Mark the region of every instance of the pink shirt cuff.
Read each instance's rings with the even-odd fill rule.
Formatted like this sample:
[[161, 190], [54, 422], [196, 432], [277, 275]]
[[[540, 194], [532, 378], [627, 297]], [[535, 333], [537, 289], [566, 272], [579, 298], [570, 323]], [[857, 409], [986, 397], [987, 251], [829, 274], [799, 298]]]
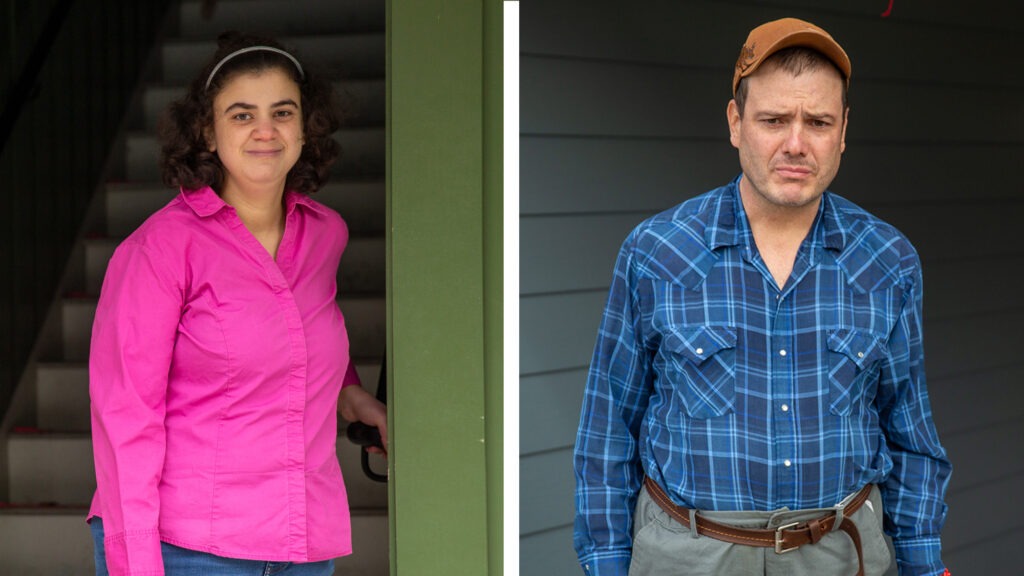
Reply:
[[110, 576], [164, 576], [164, 569], [160, 541], [159, 530], [135, 530], [107, 536], [104, 545], [108, 568]]

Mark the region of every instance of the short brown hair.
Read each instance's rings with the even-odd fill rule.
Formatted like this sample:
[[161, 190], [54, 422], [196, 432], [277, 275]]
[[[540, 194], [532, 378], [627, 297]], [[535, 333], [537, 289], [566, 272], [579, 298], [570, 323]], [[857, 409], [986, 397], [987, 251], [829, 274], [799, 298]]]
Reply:
[[226, 56], [240, 49], [252, 46], [267, 46], [284, 50], [282, 46], [273, 39], [231, 31], [220, 35], [216, 52], [190, 84], [185, 95], [170, 105], [161, 119], [158, 130], [162, 147], [160, 163], [164, 182], [170, 186], [196, 189], [208, 185], [219, 192], [224, 179], [224, 168], [217, 154], [208, 150], [207, 131], [213, 126], [213, 102], [216, 96], [231, 79], [241, 73], [256, 73], [271, 69], [280, 69], [296, 82], [300, 88], [303, 126], [303, 145], [300, 157], [286, 177], [286, 189], [309, 194], [319, 189], [327, 180], [330, 166], [340, 154], [340, 146], [331, 136], [341, 125], [340, 110], [330, 84], [319, 78], [303, 64], [303, 73], [285, 56], [271, 51], [259, 50], [238, 55], [223, 63], [211, 79], [212, 70]]
[[[805, 71], [812, 71], [828, 66], [835, 70], [844, 81], [842, 91], [842, 104], [844, 112], [848, 106], [847, 94], [848, 90], [843, 73], [832, 61], [816, 50], [800, 46], [782, 49], [768, 57], [761, 65], [760, 69], [783, 69], [796, 77]], [[740, 115], [742, 117], [748, 90], [747, 76], [739, 80], [734, 98]]]

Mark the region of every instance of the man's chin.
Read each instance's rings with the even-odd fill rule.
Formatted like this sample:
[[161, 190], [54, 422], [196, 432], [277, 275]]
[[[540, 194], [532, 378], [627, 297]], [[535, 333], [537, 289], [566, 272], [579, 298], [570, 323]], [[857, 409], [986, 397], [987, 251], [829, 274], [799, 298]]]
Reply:
[[777, 194], [773, 195], [774, 203], [780, 207], [801, 208], [816, 203], [820, 195], [809, 189], [803, 187], [795, 190], [779, 190]]

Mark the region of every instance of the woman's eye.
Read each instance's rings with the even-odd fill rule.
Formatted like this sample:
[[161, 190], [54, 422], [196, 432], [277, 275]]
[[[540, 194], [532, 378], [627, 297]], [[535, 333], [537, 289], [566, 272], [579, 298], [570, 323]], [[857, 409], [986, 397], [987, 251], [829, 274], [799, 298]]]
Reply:
[[239, 113], [233, 116], [233, 119], [241, 121], [246, 121], [252, 119], [252, 114], [245, 112], [241, 113]]
[[275, 112], [275, 116], [278, 117], [288, 117], [293, 115], [293, 112], [290, 110], [279, 110]]

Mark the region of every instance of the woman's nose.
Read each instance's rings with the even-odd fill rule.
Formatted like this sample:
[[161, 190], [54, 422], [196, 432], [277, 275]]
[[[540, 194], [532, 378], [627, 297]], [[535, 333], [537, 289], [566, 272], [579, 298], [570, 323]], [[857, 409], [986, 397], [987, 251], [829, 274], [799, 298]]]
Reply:
[[273, 137], [274, 133], [274, 127], [272, 121], [269, 119], [258, 119], [253, 128], [254, 136], [261, 139], [267, 139]]

